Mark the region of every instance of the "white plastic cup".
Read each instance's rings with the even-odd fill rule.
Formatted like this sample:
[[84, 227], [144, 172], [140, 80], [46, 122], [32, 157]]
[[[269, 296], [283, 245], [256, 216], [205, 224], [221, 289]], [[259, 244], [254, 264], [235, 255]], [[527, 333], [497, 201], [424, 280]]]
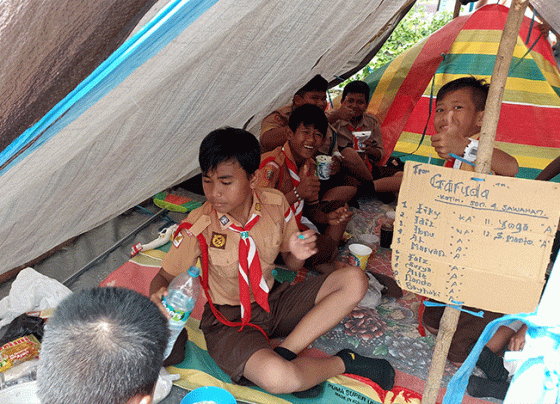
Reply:
[[318, 155], [316, 158], [317, 167], [316, 169], [316, 173], [320, 180], [326, 180], [330, 179], [330, 175], [332, 160], [332, 156], [326, 155]]
[[365, 142], [371, 135], [371, 131], [354, 131], [352, 133], [354, 140], [354, 149], [358, 152], [365, 152], [366, 145]]
[[367, 263], [371, 254], [373, 252], [371, 248], [365, 245], [361, 244], [351, 244], [349, 247], [350, 256], [349, 257], [349, 263], [360, 268], [365, 271]]

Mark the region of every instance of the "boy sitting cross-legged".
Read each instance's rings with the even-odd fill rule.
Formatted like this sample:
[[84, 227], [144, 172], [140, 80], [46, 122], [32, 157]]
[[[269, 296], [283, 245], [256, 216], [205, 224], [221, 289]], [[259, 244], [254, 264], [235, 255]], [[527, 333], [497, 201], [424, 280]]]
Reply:
[[[203, 286], [208, 300], [200, 322], [209, 354], [235, 383], [253, 383], [273, 394], [300, 392], [308, 397], [318, 393], [316, 385], [333, 376], [346, 372], [368, 377], [385, 389], [392, 389], [395, 371], [386, 360], [365, 358], [346, 349], [326, 358], [297, 357], [309, 344], [341, 321], [363, 297], [368, 287], [367, 277], [359, 267], [346, 266], [328, 275], [320, 275], [294, 285], [275, 282], [272, 273], [276, 256], [281, 252], [287, 267], [293, 270], [299, 269], [305, 260], [316, 252], [316, 237], [313, 231], [300, 232], [284, 195], [277, 190], [256, 188], [257, 172], [260, 161], [259, 143], [253, 135], [241, 129], [224, 128], [211, 132], [200, 145], [199, 161], [203, 175], [203, 187], [207, 202], [184, 220], [160, 271], [151, 284], [152, 299], [162, 310], [161, 297], [167, 293], [167, 286], [173, 277], [185, 271], [202, 257]], [[284, 338], [277, 348], [271, 346], [269, 338]]]
[[325, 114], [318, 106], [306, 104], [295, 109], [289, 117], [289, 130], [285, 144], [261, 156], [261, 165], [258, 174], [258, 186], [276, 188], [284, 194], [293, 211], [300, 230], [316, 227], [321, 233], [318, 237], [318, 253], [308, 260], [306, 264], [322, 273], [331, 272], [336, 269], [332, 263], [347, 225], [352, 215], [344, 201], [353, 197], [356, 192], [356, 187], [344, 185], [344, 177], [334, 175], [328, 180], [320, 180], [316, 174], [316, 164], [315, 159], [319, 148], [324, 142], [328, 124]]

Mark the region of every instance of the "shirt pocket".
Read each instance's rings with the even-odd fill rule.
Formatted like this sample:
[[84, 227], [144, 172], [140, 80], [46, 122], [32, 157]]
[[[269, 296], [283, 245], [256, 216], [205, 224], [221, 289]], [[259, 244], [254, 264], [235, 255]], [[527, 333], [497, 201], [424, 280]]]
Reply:
[[260, 259], [264, 262], [270, 264], [274, 263], [277, 256], [280, 251], [282, 240], [282, 230], [279, 225], [276, 223], [265, 230], [259, 236], [259, 240], [255, 240], [257, 246]]

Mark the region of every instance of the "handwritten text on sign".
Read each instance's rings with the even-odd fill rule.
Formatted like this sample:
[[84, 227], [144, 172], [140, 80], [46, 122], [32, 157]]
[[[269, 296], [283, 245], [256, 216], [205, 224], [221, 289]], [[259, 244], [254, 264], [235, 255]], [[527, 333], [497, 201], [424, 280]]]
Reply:
[[531, 312], [536, 308], [544, 282], [544, 277], [558, 223], [560, 208], [560, 186], [554, 183], [487, 175], [407, 161], [396, 213], [392, 263], [397, 281], [403, 289], [447, 303], [453, 300], [482, 309], [506, 313]]

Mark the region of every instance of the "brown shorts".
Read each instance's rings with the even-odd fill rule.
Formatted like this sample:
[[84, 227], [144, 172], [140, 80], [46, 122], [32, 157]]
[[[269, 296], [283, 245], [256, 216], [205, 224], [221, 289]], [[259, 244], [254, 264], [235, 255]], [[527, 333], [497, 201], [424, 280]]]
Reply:
[[[471, 315], [465, 312], [461, 312], [456, 331], [453, 336], [447, 357], [450, 361], [461, 363], [465, 361], [473, 346], [477, 341], [487, 324], [497, 318], [501, 317], [503, 314], [488, 311], [484, 311], [484, 318]], [[445, 307], [426, 307], [422, 318], [423, 324], [435, 329], [439, 329], [439, 324]], [[462, 308], [477, 312], [481, 310], [464, 306]]]
[[[327, 276], [326, 273], [291, 286], [288, 282], [280, 283], [275, 283], [269, 295], [270, 314], [255, 303], [251, 305], [251, 323], [260, 326], [270, 338], [281, 338], [287, 336], [307, 313], [313, 308], [317, 294]], [[238, 383], [243, 375], [245, 363], [258, 350], [271, 347], [264, 335], [257, 329], [247, 326], [239, 333], [239, 327], [226, 326], [217, 320], [211, 311], [208, 303], [206, 303], [200, 325], [205, 336], [208, 352], [220, 368], [231, 377], [232, 381]], [[230, 321], [240, 321], [240, 306], [216, 305], [215, 307]]]

